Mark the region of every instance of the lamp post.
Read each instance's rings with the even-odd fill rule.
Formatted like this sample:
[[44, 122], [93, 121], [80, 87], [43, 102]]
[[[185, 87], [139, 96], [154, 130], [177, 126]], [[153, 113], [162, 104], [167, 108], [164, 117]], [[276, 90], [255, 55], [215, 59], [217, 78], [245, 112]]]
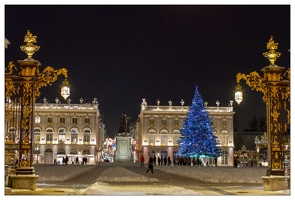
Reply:
[[[64, 68], [56, 70], [49, 66], [48, 66], [41, 72], [39, 68], [42, 64], [37, 60], [33, 60], [32, 55], [41, 48], [39, 46], [35, 45], [37, 36], [33, 36], [29, 29], [24, 37], [25, 44], [19, 48], [26, 53], [28, 57], [23, 60], [18, 60], [20, 68], [20, 72], [11, 60], [5, 70], [5, 95], [6, 99], [20, 99], [18, 108], [14, 109], [11, 109], [14, 104], [10, 104], [14, 101], [6, 101], [5, 110], [6, 131], [5, 138], [5, 164], [11, 164], [11, 161], [9, 153], [13, 150], [18, 150], [18, 161], [15, 172], [17, 176], [11, 176], [12, 182], [12, 187], [16, 187], [18, 189], [35, 189], [35, 183], [38, 176], [34, 176], [34, 169], [32, 166], [33, 162], [34, 120], [34, 110], [36, 97], [40, 97], [40, 88], [50, 85], [57, 80], [58, 75], [64, 75], [65, 79], [61, 88], [61, 94], [65, 100], [70, 94], [70, 87], [67, 78], [67, 69]], [[30, 176], [33, 180], [32, 184], [22, 184], [20, 178], [26, 179], [31, 182]], [[10, 129], [16, 128], [15, 137], [9, 137], [11, 133]], [[19, 137], [19, 141], [8, 139], [11, 138], [16, 138]], [[19, 122], [18, 123], [11, 123], [11, 120]], [[9, 124], [14, 124], [16, 127], [9, 126]], [[15, 113], [10, 111], [15, 110]], [[25, 175], [25, 178], [20, 176]]]
[[[281, 176], [283, 177], [284, 173], [283, 164], [285, 152], [285, 144], [290, 144], [290, 140], [285, 136], [289, 134], [290, 124], [290, 69], [285, 70], [285, 67], [280, 67], [275, 64], [275, 62], [281, 55], [281, 53], [277, 52], [278, 44], [274, 41], [272, 35], [266, 46], [268, 52], [263, 53], [264, 57], [268, 58], [270, 65], [260, 69], [264, 73], [262, 78], [255, 70], [248, 75], [240, 73], [236, 75], [237, 84], [235, 92], [235, 99], [239, 105], [243, 101], [242, 88], [240, 85], [240, 80], [245, 80], [246, 84], [252, 89], [263, 93], [263, 100], [266, 104], [267, 133], [268, 167], [266, 174], [267, 177]], [[269, 187], [270, 191], [278, 185]]]

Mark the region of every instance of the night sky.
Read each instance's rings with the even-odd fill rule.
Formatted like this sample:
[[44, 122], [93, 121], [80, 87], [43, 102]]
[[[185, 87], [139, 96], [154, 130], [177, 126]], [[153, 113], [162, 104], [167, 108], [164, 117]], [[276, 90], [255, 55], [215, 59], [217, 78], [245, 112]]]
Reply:
[[[269, 61], [261, 54], [267, 51], [266, 44], [272, 35], [279, 44], [278, 51], [282, 53], [276, 64], [285, 68], [290, 68], [290, 5], [275, 5], [271, 6], [263, 5], [196, 5], [69, 5], [65, 6], [57, 5], [4, 5], [5, 36], [11, 43], [5, 51], [5, 67], [10, 60], [17, 64], [17, 60], [21, 60], [27, 57], [25, 53], [20, 50], [20, 46], [25, 44], [23, 41], [28, 29], [37, 37], [37, 44], [41, 49], [33, 55], [34, 59], [40, 61], [42, 65], [40, 69], [50, 66], [56, 69], [67, 68], [71, 90], [70, 98], [72, 103], [78, 104], [81, 97], [89, 104], [94, 98], [98, 98], [99, 109], [104, 118], [108, 135], [112, 137], [119, 130], [121, 113], [125, 112], [131, 118], [128, 123], [136, 121], [140, 108], [142, 98], [146, 98], [148, 105], [156, 105], [157, 98], [161, 101], [160, 105], [167, 106], [170, 99], [174, 105], [180, 105], [180, 99], [184, 100], [186, 105], [190, 107], [196, 85], [204, 101], [208, 101], [208, 106], [215, 106], [218, 99], [221, 106], [227, 106], [230, 100], [234, 100], [234, 92], [236, 84], [236, 73], [241, 72], [247, 74], [253, 71], [259, 72], [264, 67], [269, 65]], [[244, 100], [239, 106], [234, 102], [239, 132], [246, 128], [253, 117], [265, 116], [265, 105], [262, 100], [262, 93], [253, 91], [242, 81]], [[52, 104], [57, 96], [64, 104], [65, 102], [60, 95], [60, 86], [64, 78], [61, 76], [53, 85], [40, 90], [41, 95], [37, 102], [41, 102], [45, 96]]]

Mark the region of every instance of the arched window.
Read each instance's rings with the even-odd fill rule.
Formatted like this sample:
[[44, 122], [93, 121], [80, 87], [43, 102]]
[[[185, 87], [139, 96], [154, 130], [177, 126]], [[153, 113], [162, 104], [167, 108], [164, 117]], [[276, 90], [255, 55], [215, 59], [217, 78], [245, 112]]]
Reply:
[[60, 130], [59, 128], [58, 135], [59, 133], [58, 138], [59, 138], [58, 141], [60, 143], [64, 143], [65, 142], [66, 132], [65, 128], [61, 128]]
[[178, 143], [178, 139], [179, 141], [180, 135], [181, 135], [179, 130], [178, 129], [174, 129], [172, 132], [173, 145], [177, 145]]
[[90, 141], [90, 130], [86, 129], [88, 130], [84, 130], [83, 135], [83, 139], [84, 143], [87, 142], [89, 143]]
[[90, 153], [89, 149], [84, 149], [82, 153], [84, 155], [89, 155]]
[[35, 128], [34, 131], [34, 143], [39, 143], [40, 141], [40, 132], [41, 132], [40, 128]]
[[78, 154], [78, 153], [77, 149], [74, 148], [70, 150], [70, 154]]
[[57, 152], [57, 154], [65, 154], [65, 150], [63, 148], [59, 148]]
[[149, 139], [149, 145], [154, 145], [155, 143], [155, 137], [154, 136], [150, 136]]
[[76, 129], [72, 129], [71, 132], [71, 142], [75, 143], [76, 142], [78, 141], [78, 130]]
[[53, 140], [53, 130], [51, 129], [47, 129], [46, 132], [46, 142], [52, 142]]
[[161, 137], [161, 144], [163, 145], [167, 145], [168, 141], [168, 131], [165, 129], [163, 129], [163, 131], [162, 129], [160, 133]]
[[226, 130], [222, 130], [220, 134], [218, 139], [220, 140], [222, 146], [228, 146], [229, 134], [230, 133]]

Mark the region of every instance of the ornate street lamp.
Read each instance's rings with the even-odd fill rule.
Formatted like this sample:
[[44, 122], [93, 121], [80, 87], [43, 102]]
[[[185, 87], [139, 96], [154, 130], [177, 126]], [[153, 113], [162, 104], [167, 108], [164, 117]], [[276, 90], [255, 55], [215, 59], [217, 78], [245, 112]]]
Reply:
[[[245, 80], [247, 85], [252, 89], [263, 93], [263, 100], [266, 104], [267, 132], [268, 168], [265, 176], [284, 176], [284, 166], [283, 164], [285, 152], [285, 144], [290, 145], [290, 141], [285, 135], [289, 136], [290, 124], [290, 69], [285, 70], [285, 68], [277, 66], [275, 62], [281, 55], [281, 53], [277, 52], [278, 44], [274, 41], [272, 35], [266, 46], [268, 50], [268, 52], [263, 53], [264, 57], [268, 58], [270, 65], [260, 69], [264, 73], [262, 78], [256, 71], [252, 72], [248, 75], [239, 73], [236, 76], [238, 86], [236, 88], [235, 99], [239, 105], [243, 99], [242, 92], [242, 88], [239, 84], [241, 79]], [[280, 188], [275, 186], [269, 186], [270, 191], [274, 188]]]
[[[41, 72], [39, 68], [41, 64], [39, 61], [32, 58], [33, 54], [40, 49], [40, 46], [35, 45], [37, 36], [33, 36], [28, 29], [24, 39], [25, 44], [19, 48], [26, 53], [28, 57], [23, 60], [18, 60], [20, 67], [20, 73], [11, 60], [5, 70], [5, 95], [6, 99], [12, 99], [10, 98], [19, 99], [18, 104], [9, 102], [14, 102], [14, 100], [6, 102], [5, 107], [6, 134], [5, 135], [5, 165], [11, 165], [16, 164], [16, 175], [11, 175], [11, 188], [15, 187], [17, 189], [36, 189], [36, 179], [39, 177], [34, 174], [34, 168], [32, 167], [33, 161], [33, 149], [32, 147], [34, 139], [34, 110], [36, 98], [40, 96], [40, 88], [50, 85], [57, 80], [57, 77], [62, 74], [66, 78], [61, 89], [61, 94], [65, 99], [70, 95], [69, 83], [67, 80], [67, 69], [64, 68], [56, 70], [49, 66], [48, 66]], [[17, 150], [18, 152], [17, 164], [13, 160], [13, 156], [11, 156], [11, 152]], [[15, 132], [15, 136], [11, 137], [11, 128], [18, 129]], [[28, 184], [22, 184], [23, 179], [24, 180], [28, 181]], [[16, 104], [18, 108], [13, 108]], [[16, 125], [13, 127], [8, 124]], [[10, 138], [19, 138], [19, 140], [15, 139]]]

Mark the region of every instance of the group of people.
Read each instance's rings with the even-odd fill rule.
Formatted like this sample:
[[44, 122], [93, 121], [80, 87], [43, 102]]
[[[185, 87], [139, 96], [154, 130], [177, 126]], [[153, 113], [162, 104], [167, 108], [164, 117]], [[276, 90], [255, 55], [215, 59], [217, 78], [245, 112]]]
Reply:
[[[195, 165], [199, 166], [203, 165], [202, 162], [198, 159], [192, 158], [192, 159], [187, 157], [176, 156], [173, 160], [173, 165], [176, 166], [184, 166]], [[166, 157], [157, 157], [156, 159], [156, 156], [150, 156], [151, 162], [152, 160], [153, 165], [168, 166], [170, 166], [172, 163], [170, 156]], [[140, 166], [143, 167], [145, 162], [143, 155], [140, 158]], [[210, 164], [205, 163], [208, 165]], [[215, 162], [217, 162], [216, 160]]]
[[[67, 165], [69, 160], [68, 156], [64, 156], [62, 159], [62, 164], [63, 164]], [[87, 157], [83, 157], [82, 160], [81, 164], [86, 165], [87, 161]], [[75, 164], [79, 164], [79, 160], [78, 155], [75, 160]], [[58, 163], [56, 159], [55, 160], [54, 158], [54, 164], [60, 164], [58, 160]], [[72, 164], [74, 164], [74, 158], [71, 159]]]

